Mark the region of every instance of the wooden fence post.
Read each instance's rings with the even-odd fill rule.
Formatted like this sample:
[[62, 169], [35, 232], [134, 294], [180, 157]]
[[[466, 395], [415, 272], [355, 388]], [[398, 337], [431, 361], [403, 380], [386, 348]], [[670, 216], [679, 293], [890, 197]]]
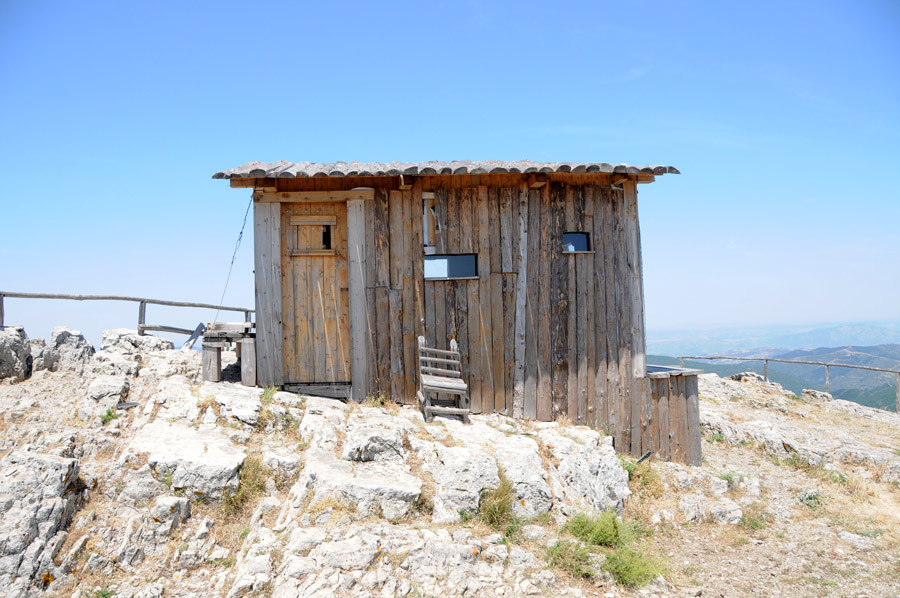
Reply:
[[139, 304], [138, 325], [137, 330], [139, 335], [144, 335], [143, 327], [145, 323], [146, 303], [142, 301]]
[[0, 294], [0, 327], [1, 329], [4, 325], [4, 298], [2, 294]]
[[769, 382], [768, 363], [768, 359], [764, 360], [764, 377], [766, 382]]
[[830, 378], [829, 367], [827, 364], [825, 367], [825, 379], [826, 393], [830, 393]]
[[897, 413], [900, 413], [900, 372], [897, 373], [896, 388], [896, 409]]

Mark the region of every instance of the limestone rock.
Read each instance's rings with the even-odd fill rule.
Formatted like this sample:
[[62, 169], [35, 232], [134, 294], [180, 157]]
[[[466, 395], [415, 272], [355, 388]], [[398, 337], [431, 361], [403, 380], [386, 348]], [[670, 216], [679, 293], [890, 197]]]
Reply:
[[43, 357], [46, 368], [51, 371], [70, 371], [81, 373], [90, 362], [94, 352], [94, 348], [79, 331], [63, 327], [57, 327], [53, 330]]
[[160, 496], [156, 500], [151, 510], [150, 515], [156, 523], [165, 523], [170, 522], [173, 530], [190, 517], [191, 509], [190, 501], [186, 498], [173, 496]]
[[302, 497], [309, 491], [313, 492], [313, 503], [329, 498], [334, 498], [355, 508], [357, 516], [362, 517], [379, 512], [387, 519], [394, 519], [404, 516], [421, 493], [421, 479], [411, 476], [407, 466], [398, 463], [382, 462], [358, 463], [355, 467], [350, 462], [336, 458], [332, 451], [310, 448], [306, 455], [306, 464], [295, 487]]
[[239, 384], [227, 383], [204, 383], [199, 389], [200, 399], [212, 399], [219, 405], [223, 416], [250, 426], [255, 426], [259, 420], [259, 416], [262, 406], [260, 397], [262, 390], [258, 388], [251, 388]]
[[402, 445], [402, 439], [398, 430], [371, 425], [353, 427], [343, 443], [342, 458], [353, 461], [370, 461], [403, 460], [404, 453]]
[[136, 331], [122, 328], [103, 331], [101, 341], [101, 351], [114, 352], [128, 355], [143, 354], [156, 351], [171, 350], [174, 346], [172, 342], [152, 335], [139, 335]]
[[99, 403], [101, 408], [115, 405], [126, 398], [130, 385], [127, 377], [123, 376], [100, 375], [94, 378], [90, 383], [88, 387], [88, 394], [89, 398]]
[[801, 398], [813, 402], [820, 403], [832, 401], [834, 397], [829, 393], [811, 389], [803, 389], [802, 391]]
[[483, 452], [464, 447], [446, 447], [436, 443], [433, 448], [436, 452], [436, 460], [430, 467], [436, 486], [434, 501], [433, 522], [438, 523], [451, 523], [460, 520], [460, 511], [477, 512], [482, 491], [499, 486], [500, 482], [496, 460]]
[[66, 538], [65, 530], [75, 509], [82, 500], [82, 494], [76, 487], [79, 470], [78, 462], [74, 459], [55, 456], [37, 452], [29, 445], [2, 458], [0, 462], [0, 524], [0, 584], [10, 589], [12, 579], [17, 578], [20, 585], [46, 574], [56, 578], [64, 574], [52, 560]]
[[235, 488], [239, 481], [239, 470], [247, 454], [238, 448], [218, 429], [195, 429], [179, 423], [169, 423], [158, 419], [141, 428], [128, 445], [128, 450], [134, 454], [147, 454], [149, 466], [157, 479], [171, 479], [171, 488], [182, 489], [197, 497], [220, 498], [226, 489]]
[[15, 326], [0, 328], [0, 379], [9, 378], [16, 382], [23, 381], [30, 372], [31, 366], [31, 346], [23, 327]]

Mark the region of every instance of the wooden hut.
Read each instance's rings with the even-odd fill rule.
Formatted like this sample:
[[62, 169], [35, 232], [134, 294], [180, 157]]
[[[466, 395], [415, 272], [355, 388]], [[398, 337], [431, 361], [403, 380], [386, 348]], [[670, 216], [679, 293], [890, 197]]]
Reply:
[[481, 161], [402, 163], [253, 163], [214, 174], [235, 187], [253, 189], [255, 254], [257, 375], [260, 384], [280, 386], [295, 391], [360, 399], [379, 392], [405, 403], [415, 401], [417, 382], [417, 336], [424, 336], [429, 347], [447, 348], [453, 338], [460, 348], [463, 376], [469, 386], [471, 411], [547, 421], [562, 417], [613, 433], [619, 449], [636, 451], [653, 445], [641, 439], [648, 431], [652, 384], [647, 377], [637, 185], [678, 170], [669, 166]]

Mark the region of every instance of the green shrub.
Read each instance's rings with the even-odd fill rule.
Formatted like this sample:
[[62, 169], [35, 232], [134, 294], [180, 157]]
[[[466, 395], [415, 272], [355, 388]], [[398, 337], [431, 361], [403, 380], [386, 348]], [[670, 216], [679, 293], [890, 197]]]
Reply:
[[710, 443], [724, 442], [725, 439], [722, 433], [717, 432], [707, 436], [706, 440]]
[[500, 485], [496, 488], [483, 491], [481, 497], [479, 505], [479, 518], [486, 524], [495, 529], [503, 529], [512, 522], [515, 517], [512, 508], [514, 494], [512, 482], [500, 471]]
[[817, 509], [823, 505], [825, 497], [818, 489], [806, 489], [799, 494], [797, 499], [798, 503], [805, 505], [812, 509]]
[[547, 560], [550, 566], [558, 568], [566, 571], [575, 577], [586, 578], [590, 578], [594, 576], [594, 571], [591, 565], [591, 560], [590, 553], [586, 547], [579, 542], [569, 541], [559, 541], [547, 550]]
[[596, 518], [583, 513], [578, 514], [565, 524], [564, 529], [580, 540], [588, 544], [603, 546], [618, 546], [622, 541], [621, 528], [622, 524], [618, 519], [615, 513], [609, 512], [601, 512]]
[[113, 407], [109, 407], [104, 414], [100, 416], [102, 424], [105, 425], [114, 419], [119, 418], [115, 411]]
[[610, 573], [618, 584], [633, 587], [638, 587], [644, 585], [658, 576], [666, 572], [663, 563], [641, 551], [638, 551], [628, 547], [622, 546], [608, 553], [603, 569]]

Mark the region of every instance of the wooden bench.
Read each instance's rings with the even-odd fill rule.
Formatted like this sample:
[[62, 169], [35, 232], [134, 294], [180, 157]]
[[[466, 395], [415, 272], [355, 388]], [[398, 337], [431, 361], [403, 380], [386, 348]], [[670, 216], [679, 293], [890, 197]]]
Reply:
[[424, 337], [418, 336], [419, 387], [417, 391], [417, 398], [425, 419], [429, 423], [435, 415], [460, 415], [465, 423], [469, 422], [470, 409], [467, 383], [462, 379], [460, 354], [455, 340], [451, 340], [451, 347], [450, 351], [426, 347]]
[[246, 386], [256, 386], [256, 365], [255, 334], [251, 331], [252, 323], [232, 323], [214, 322], [208, 324], [207, 329], [202, 338], [202, 377], [204, 381], [218, 382], [222, 381], [221, 350], [231, 343], [236, 343], [236, 352], [241, 364], [241, 383]]

